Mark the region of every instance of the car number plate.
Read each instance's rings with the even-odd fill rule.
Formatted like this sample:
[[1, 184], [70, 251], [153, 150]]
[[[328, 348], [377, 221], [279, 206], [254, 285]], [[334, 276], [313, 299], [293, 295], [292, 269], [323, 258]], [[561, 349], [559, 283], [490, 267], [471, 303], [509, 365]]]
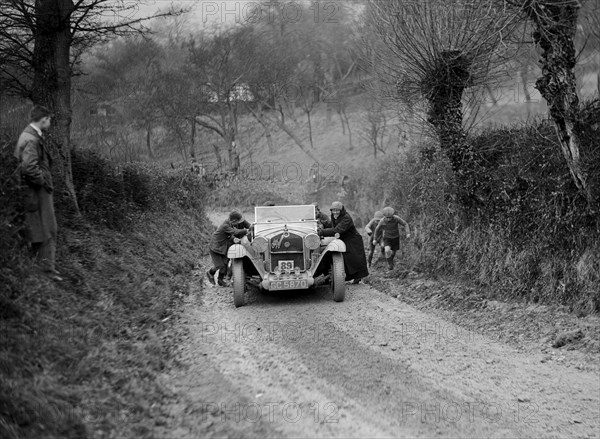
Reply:
[[276, 280], [270, 282], [270, 290], [277, 290], [298, 289], [304, 289], [308, 288], [306, 280]]
[[294, 269], [294, 261], [292, 260], [279, 260], [278, 263], [279, 269], [282, 271], [290, 271]]

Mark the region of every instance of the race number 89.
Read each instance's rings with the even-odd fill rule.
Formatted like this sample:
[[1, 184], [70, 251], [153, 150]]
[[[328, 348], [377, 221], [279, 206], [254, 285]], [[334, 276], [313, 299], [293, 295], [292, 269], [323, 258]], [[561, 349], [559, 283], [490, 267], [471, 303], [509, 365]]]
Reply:
[[279, 261], [279, 266], [281, 270], [291, 270], [294, 268], [294, 264], [293, 261]]

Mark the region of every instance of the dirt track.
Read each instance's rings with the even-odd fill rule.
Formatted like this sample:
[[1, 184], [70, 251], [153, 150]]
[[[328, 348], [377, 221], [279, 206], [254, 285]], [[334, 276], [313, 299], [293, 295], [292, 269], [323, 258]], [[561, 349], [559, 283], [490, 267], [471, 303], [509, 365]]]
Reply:
[[181, 324], [182, 339], [178, 347], [180, 366], [166, 373], [163, 381], [177, 396], [167, 409], [168, 423], [155, 431], [156, 437], [182, 438], [227, 437], [503, 437], [600, 437], [600, 382], [596, 374], [543, 362], [543, 354], [522, 353], [509, 346], [420, 311], [367, 285], [348, 285], [344, 303], [334, 303], [326, 286], [314, 291], [259, 294], [252, 290], [247, 306], [237, 309], [233, 306], [231, 289], [211, 286], [201, 280], [204, 275], [199, 270], [197, 289], [189, 298]]

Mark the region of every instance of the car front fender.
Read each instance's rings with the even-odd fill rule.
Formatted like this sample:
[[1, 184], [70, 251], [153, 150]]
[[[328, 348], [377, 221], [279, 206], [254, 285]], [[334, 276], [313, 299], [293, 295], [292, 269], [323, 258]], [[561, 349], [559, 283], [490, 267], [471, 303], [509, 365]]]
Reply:
[[345, 243], [341, 240], [336, 238], [329, 242], [325, 248], [324, 248], [316, 262], [311, 269], [311, 272], [314, 273], [320, 265], [325, 255], [330, 252], [335, 253], [346, 253], [346, 247]]
[[329, 251], [340, 252], [346, 252], [346, 246], [344, 242], [340, 239], [336, 238], [328, 244], [323, 253], [324, 254]]
[[232, 259], [237, 259], [242, 258], [248, 255], [248, 253], [246, 249], [243, 245], [239, 244], [234, 244], [229, 247], [227, 254], [227, 258]]

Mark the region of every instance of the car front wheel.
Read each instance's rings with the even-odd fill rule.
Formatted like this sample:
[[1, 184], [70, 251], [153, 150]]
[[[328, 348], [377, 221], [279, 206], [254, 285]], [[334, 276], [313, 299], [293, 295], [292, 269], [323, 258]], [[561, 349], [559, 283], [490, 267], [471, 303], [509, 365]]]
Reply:
[[345, 273], [344, 268], [343, 257], [341, 253], [336, 253], [332, 255], [332, 264], [330, 277], [331, 279], [331, 289], [333, 296], [334, 301], [338, 302], [342, 302], [345, 297]]
[[240, 259], [235, 259], [232, 264], [233, 298], [235, 307], [239, 307], [245, 305], [246, 280], [245, 271], [243, 265], [243, 261]]

